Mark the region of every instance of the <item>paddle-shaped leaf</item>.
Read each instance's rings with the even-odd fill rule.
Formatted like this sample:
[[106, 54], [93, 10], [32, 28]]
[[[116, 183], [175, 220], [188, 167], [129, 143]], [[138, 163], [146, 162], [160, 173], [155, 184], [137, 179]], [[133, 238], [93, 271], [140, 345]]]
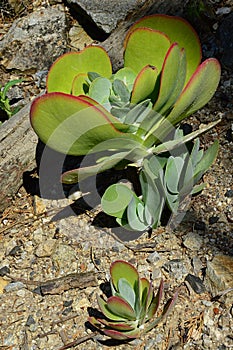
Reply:
[[[154, 14], [156, 15], [147, 16], [141, 19], [134, 24], [130, 29], [126, 37], [125, 42], [125, 47], [127, 47], [130, 36], [133, 31], [137, 28], [141, 28], [145, 27], [160, 31], [166, 34], [172, 43], [176, 42], [182, 50], [183, 47], [186, 54], [187, 60], [187, 64], [186, 83], [192, 75], [200, 63], [201, 59], [201, 47], [199, 39], [197, 34], [188, 22], [182, 18], [174, 16], [170, 16], [161, 14]], [[153, 54], [157, 55], [156, 50]], [[153, 50], [153, 47], [150, 49]]]
[[120, 279], [127, 277], [127, 280], [133, 289], [137, 287], [139, 280], [139, 276], [137, 270], [134, 266], [123, 260], [116, 260], [111, 264], [110, 269], [111, 280], [115, 290], [119, 292], [118, 285]]
[[98, 107], [94, 101], [86, 96], [82, 98], [81, 96], [77, 97], [62, 93], [51, 93], [42, 96], [33, 101], [30, 114], [32, 126], [39, 137], [42, 141], [52, 148], [62, 153], [76, 155], [85, 155], [94, 147], [98, 144], [107, 140], [122, 137], [126, 137], [130, 138], [130, 133], [128, 136], [123, 131], [127, 131], [128, 127], [120, 122], [109, 113], [102, 106]]
[[136, 315], [134, 310], [130, 305], [130, 304], [123, 299], [117, 296], [113, 296], [107, 299], [107, 308], [112, 314], [116, 315], [125, 319], [131, 320], [135, 320], [136, 319]]
[[79, 52], [75, 52], [67, 53], [58, 58], [53, 64], [50, 69], [47, 79], [47, 92], [58, 92], [71, 93], [72, 85], [74, 79], [78, 74], [82, 73], [86, 74], [89, 72], [95, 72], [104, 77], [109, 78], [112, 73], [112, 69], [111, 62], [107, 53], [102, 47], [96, 46], [88, 46], [83, 50]]
[[213, 58], [209, 58], [202, 63], [195, 72], [186, 86], [167, 118], [171, 123], [173, 125], [175, 125], [182, 120], [204, 106], [213, 96], [216, 90], [219, 83], [221, 71], [220, 65], [218, 61]]
[[137, 75], [142, 69], [144, 67], [148, 65], [155, 66], [160, 73], [163, 64], [164, 58], [169, 48], [171, 43], [168, 37], [164, 34], [158, 31], [147, 28], [138, 28], [131, 32], [128, 38], [124, 54], [124, 66], [129, 67], [134, 70]]
[[118, 218], [122, 218], [123, 215], [125, 210], [129, 204], [133, 196], [135, 196], [134, 192], [128, 187], [122, 184], [114, 184], [110, 186], [109, 186], [102, 197], [101, 201], [101, 205], [104, 212], [110, 215], [114, 216]]
[[171, 44], [171, 46], [165, 58], [161, 74], [159, 92], [158, 98], [154, 104], [153, 109], [162, 114], [166, 114], [171, 108], [174, 104], [178, 98], [184, 86], [185, 79], [186, 75], [186, 59], [184, 50], [180, 50], [177, 43]]
[[124, 67], [117, 71], [113, 76], [114, 81], [116, 79], [117, 79], [121, 80], [127, 87], [130, 92], [132, 91], [133, 85], [136, 78], [136, 74], [132, 69], [128, 67]]
[[131, 98], [131, 103], [135, 104], [140, 103], [140, 102], [150, 98], [154, 100], [155, 98], [156, 90], [155, 92], [157, 78], [158, 76], [158, 71], [156, 67], [149, 65], [147, 65], [140, 71], [135, 80], [132, 91]]

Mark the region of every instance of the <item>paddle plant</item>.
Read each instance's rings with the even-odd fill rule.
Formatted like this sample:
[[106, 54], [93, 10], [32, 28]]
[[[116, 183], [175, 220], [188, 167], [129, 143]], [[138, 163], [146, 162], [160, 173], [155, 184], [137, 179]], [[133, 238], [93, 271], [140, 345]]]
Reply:
[[131, 340], [139, 337], [148, 332], [164, 320], [174, 305], [177, 299], [178, 293], [175, 293], [174, 295], [165, 306], [157, 318], [155, 316], [160, 306], [164, 288], [164, 283], [162, 279], [156, 295], [154, 293], [152, 284], [146, 277], [140, 278], [137, 270], [134, 266], [127, 262], [122, 260], [117, 260], [111, 264], [110, 271], [111, 278], [110, 281], [112, 294], [106, 301], [103, 297], [97, 296], [98, 303], [101, 313], [98, 317], [90, 316], [88, 321], [96, 328], [111, 338], [119, 340]]
[[[214, 57], [201, 62], [201, 48], [198, 36], [191, 26], [182, 18], [164, 15], [151, 15], [140, 20], [131, 27], [124, 41], [124, 67], [113, 73], [108, 53], [101, 46], [90, 46], [79, 52], [66, 53], [55, 61], [47, 76], [47, 93], [35, 99], [31, 107], [30, 117], [32, 126], [40, 139], [51, 148], [61, 153], [77, 156], [91, 157], [91, 162], [62, 174], [61, 181], [67, 184], [77, 183], [88, 177], [115, 167], [135, 166], [145, 174], [147, 161], [152, 162], [151, 157], [164, 154], [191, 140], [216, 125], [217, 121], [187, 135], [173, 139], [169, 138], [175, 127], [183, 120], [205, 105], [214, 95], [220, 79], [220, 64]], [[216, 144], [210, 148], [210, 159], [214, 160], [217, 152]], [[166, 162], [166, 168], [170, 169], [172, 160]], [[181, 168], [175, 174], [180, 177]], [[179, 166], [182, 161], [176, 161]], [[143, 194], [144, 199], [149, 197]]]

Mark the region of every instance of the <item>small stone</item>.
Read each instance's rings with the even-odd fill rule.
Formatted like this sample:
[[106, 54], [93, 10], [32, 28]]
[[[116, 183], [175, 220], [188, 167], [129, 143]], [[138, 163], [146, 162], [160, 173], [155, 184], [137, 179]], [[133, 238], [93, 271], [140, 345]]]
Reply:
[[233, 190], [231, 189], [229, 190], [227, 190], [225, 194], [226, 197], [231, 198], [233, 197]]
[[29, 326], [36, 323], [33, 317], [31, 316], [33, 315], [29, 315], [28, 317], [25, 325], [28, 326]]
[[4, 267], [0, 268], [0, 276], [3, 277], [11, 272], [10, 271], [10, 270], [8, 266], [2, 266]]
[[21, 247], [17, 245], [11, 250], [9, 250], [11, 251], [7, 254], [11, 256], [16, 256], [20, 254], [22, 251]]
[[38, 257], [48, 257], [52, 255], [54, 251], [56, 243], [56, 240], [54, 239], [47, 239], [47, 240], [38, 245], [37, 250], [36, 248], [35, 255]]
[[70, 246], [62, 243], [63, 244], [58, 244], [52, 256], [52, 258], [54, 262], [55, 266], [57, 264], [61, 269], [65, 270], [69, 268], [73, 263], [77, 261], [76, 254], [75, 250]]
[[21, 282], [11, 282], [13, 283], [9, 283], [4, 289], [4, 291], [8, 293], [9, 292], [17, 291], [23, 288], [25, 288], [25, 285]]
[[161, 257], [157, 251], [155, 251], [149, 255], [146, 260], [151, 264], [155, 266], [155, 265], [159, 265], [157, 264], [161, 261]]
[[187, 270], [183, 263], [184, 262], [179, 259], [174, 259], [169, 261], [165, 264], [163, 266], [164, 269], [171, 274], [171, 276], [178, 280], [179, 280], [183, 279], [183, 276], [187, 274]]
[[152, 278], [153, 280], [158, 279], [159, 279], [163, 276], [162, 275], [160, 268], [154, 268], [152, 271]]
[[188, 274], [185, 279], [190, 285], [196, 294], [201, 294], [205, 292], [205, 287], [201, 279], [198, 277], [194, 275], [190, 274]]
[[62, 315], [66, 315], [65, 316], [69, 314], [71, 311], [72, 313], [73, 308], [72, 307], [68, 307], [66, 308], [62, 311]]
[[202, 237], [200, 237], [197, 233], [193, 232], [189, 232], [188, 234], [183, 237], [183, 243], [185, 247], [190, 249], [193, 250], [199, 250], [201, 248], [203, 241]]
[[222, 8], [218, 8], [216, 11], [216, 14], [219, 15], [225, 15], [230, 13], [231, 11], [231, 7], [220, 7]]
[[206, 224], [202, 221], [197, 221], [196, 223], [195, 221], [194, 228], [196, 230], [205, 231], [206, 229]]
[[201, 260], [198, 256], [194, 256], [196, 257], [193, 257], [192, 261], [191, 261], [193, 268], [195, 274], [199, 274], [201, 270], [203, 267], [203, 265]]
[[219, 217], [217, 216], [213, 216], [209, 218], [209, 223], [210, 225], [213, 224], [217, 223], [219, 221]]
[[74, 300], [70, 300], [68, 301], [64, 301], [63, 304], [64, 307], [68, 307], [72, 305], [73, 301]]

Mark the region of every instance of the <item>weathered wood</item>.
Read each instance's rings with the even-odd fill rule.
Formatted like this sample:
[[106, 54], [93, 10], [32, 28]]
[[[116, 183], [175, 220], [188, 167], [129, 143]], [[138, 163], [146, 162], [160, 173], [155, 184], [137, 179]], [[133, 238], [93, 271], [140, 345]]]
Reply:
[[33, 131], [30, 124], [28, 114], [29, 116], [30, 103], [8, 121], [1, 126], [0, 131], [0, 211], [4, 210], [11, 202], [11, 197], [17, 192], [23, 181], [22, 174], [27, 170], [35, 168], [35, 150], [37, 142], [37, 136]]
[[[0, 131], [0, 212], [4, 210], [11, 202], [11, 197], [16, 193], [23, 182], [23, 173], [28, 170], [32, 170], [36, 166], [35, 159], [35, 153], [37, 142], [37, 138], [30, 125], [29, 117], [30, 104], [29, 104], [9, 120], [1, 126]], [[108, 52], [112, 62], [114, 71], [123, 65], [123, 41], [128, 28], [138, 19], [146, 15], [154, 13], [164, 13], [176, 15], [181, 14], [188, 1], [172, 0], [148, 0], [140, 10], [130, 15], [118, 25], [117, 29], [101, 44]]]

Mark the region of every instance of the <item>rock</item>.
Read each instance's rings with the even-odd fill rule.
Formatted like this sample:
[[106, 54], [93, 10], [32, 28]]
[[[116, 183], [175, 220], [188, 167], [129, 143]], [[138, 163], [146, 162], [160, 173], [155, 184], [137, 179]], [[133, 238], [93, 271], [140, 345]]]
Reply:
[[198, 277], [194, 275], [190, 274], [188, 274], [185, 279], [190, 285], [194, 291], [195, 293], [200, 294], [205, 292], [205, 287], [201, 279]]
[[0, 42], [0, 57], [3, 57], [0, 62], [6, 69], [16, 69], [22, 71], [35, 71], [48, 68], [54, 61], [58, 57], [65, 52], [66, 46], [66, 37], [65, 30], [66, 28], [65, 13], [57, 7], [49, 7], [39, 9], [24, 17], [16, 19], [8, 32]]
[[38, 257], [48, 257], [52, 255], [54, 251], [56, 243], [56, 240], [54, 239], [48, 239], [43, 242], [39, 244], [35, 252], [35, 255]]
[[[210, 286], [210, 288], [214, 296], [215, 296], [224, 291], [228, 289], [233, 288], [233, 257], [225, 255], [216, 255], [212, 261], [207, 261], [207, 266], [205, 279], [205, 283]], [[224, 301], [228, 304], [233, 302], [233, 291], [228, 291], [230, 292], [224, 295]]]
[[185, 247], [190, 249], [193, 250], [199, 250], [201, 248], [203, 241], [202, 237], [200, 237], [197, 233], [191, 232], [188, 233], [188, 234], [183, 237], [183, 243]]
[[72, 26], [69, 32], [70, 45], [75, 48], [79, 50], [85, 49], [84, 48], [88, 45], [89, 45], [93, 43], [93, 39], [89, 36], [79, 24]]
[[233, 69], [233, 41], [228, 39], [233, 37], [233, 12], [223, 18], [222, 22], [219, 27], [217, 33], [219, 40], [221, 44], [221, 49], [222, 53], [221, 62], [224, 65], [228, 68]]
[[78, 261], [77, 260], [76, 253], [74, 249], [68, 245], [64, 244], [59, 244], [54, 252], [52, 256], [55, 266], [57, 265], [61, 269], [64, 271], [68, 271], [71, 272], [70, 270], [71, 268], [74, 269], [74, 262]]
[[5, 289], [5, 288], [9, 283], [10, 282], [6, 280], [0, 276], [0, 296], [2, 294]]
[[158, 266], [159, 262], [161, 261], [161, 257], [159, 253], [155, 251], [154, 252], [150, 254], [147, 258], [147, 261], [154, 266]]
[[68, 3], [72, 5], [76, 10], [78, 15], [86, 18], [90, 22], [94, 22], [97, 27], [106, 33], [111, 33], [116, 27], [118, 23], [125, 18], [131, 12], [136, 11], [146, 3], [146, 0], [134, 0], [126, 1], [122, 0], [116, 1], [106, 1], [102, 2], [97, 0], [68, 0]]
[[4, 267], [0, 268], [0, 277], [4, 277], [5, 275], [10, 273], [10, 270], [8, 266], [2, 266]]
[[8, 293], [9, 292], [17, 291], [21, 289], [27, 287], [21, 282], [11, 282], [13, 283], [9, 283], [6, 287], [5, 285], [4, 291]]
[[167, 262], [167, 263], [163, 265], [163, 267], [171, 276], [171, 278], [174, 278], [178, 280], [182, 280], [184, 276], [185, 275], [187, 274], [187, 270], [183, 263], [184, 262], [179, 259], [173, 259]]

